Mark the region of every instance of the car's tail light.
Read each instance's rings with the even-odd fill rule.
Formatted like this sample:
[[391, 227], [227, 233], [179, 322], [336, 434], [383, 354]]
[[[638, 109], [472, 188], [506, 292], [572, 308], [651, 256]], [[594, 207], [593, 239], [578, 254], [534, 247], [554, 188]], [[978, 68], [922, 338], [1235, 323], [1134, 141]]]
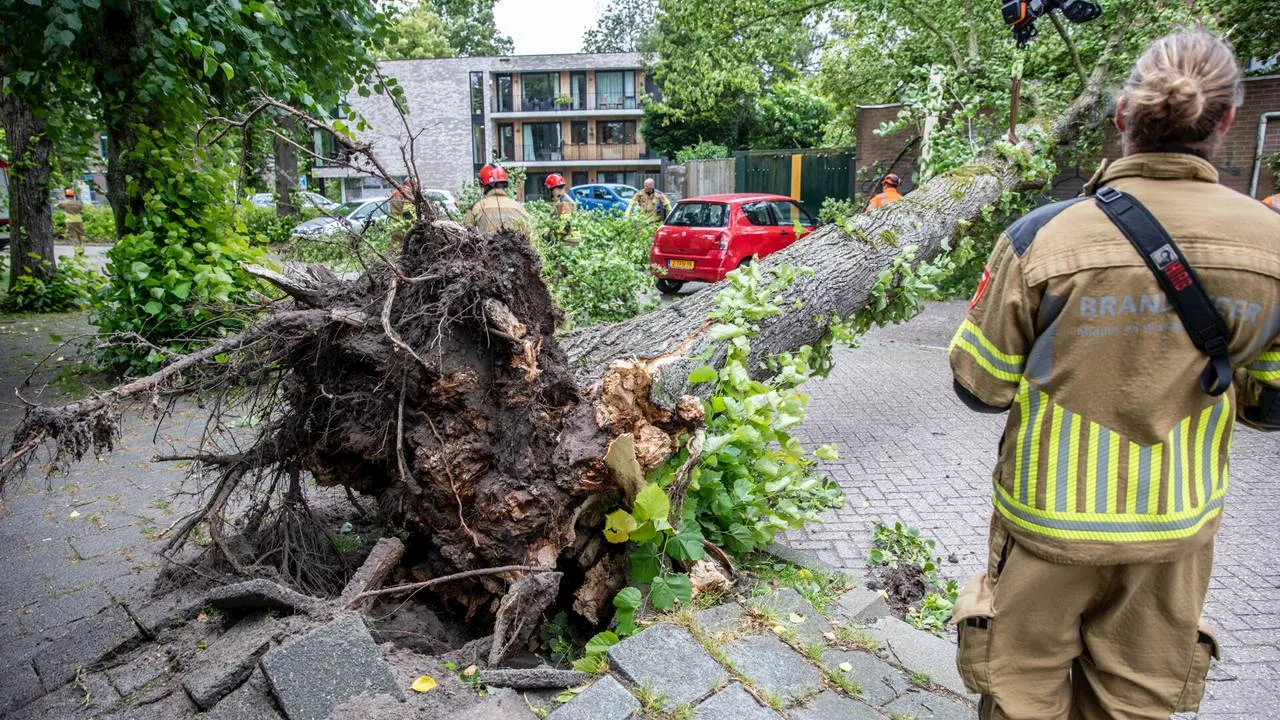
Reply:
[[715, 245], [716, 249], [721, 250], [727, 250], [729, 243], [729, 236], [727, 232], [722, 232], [717, 238]]

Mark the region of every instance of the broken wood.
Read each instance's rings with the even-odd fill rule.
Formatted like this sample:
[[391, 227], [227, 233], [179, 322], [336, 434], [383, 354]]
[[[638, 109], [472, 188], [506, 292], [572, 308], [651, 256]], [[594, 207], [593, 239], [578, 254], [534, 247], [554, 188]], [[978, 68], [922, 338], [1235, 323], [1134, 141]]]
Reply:
[[405, 549], [403, 543], [397, 538], [380, 538], [364, 562], [348, 583], [339, 598], [338, 603], [345, 608], [359, 611], [367, 608], [372, 597], [363, 594], [379, 589], [385, 581], [387, 577], [399, 564]]
[[552, 689], [564, 689], [581, 685], [590, 682], [593, 676], [588, 673], [570, 670], [564, 670], [546, 667], [527, 669], [514, 669], [506, 668], [485, 670], [482, 675], [483, 683], [488, 686], [513, 688], [519, 690]]

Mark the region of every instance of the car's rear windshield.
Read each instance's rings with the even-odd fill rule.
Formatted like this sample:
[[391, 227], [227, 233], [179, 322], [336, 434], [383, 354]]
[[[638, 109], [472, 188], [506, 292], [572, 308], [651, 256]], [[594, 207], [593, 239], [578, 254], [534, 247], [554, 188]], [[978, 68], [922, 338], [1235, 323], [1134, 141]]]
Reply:
[[636, 189], [626, 186], [615, 186], [613, 189], [616, 194], [622, 199], [628, 200], [636, 194]]
[[694, 227], [727, 227], [728, 211], [728, 206], [722, 203], [702, 202], [681, 202], [675, 207], [666, 220], [666, 224], [671, 226]]
[[362, 200], [356, 200], [341, 205], [334, 211], [334, 215], [341, 217], [346, 217], [359, 208], [366, 202]]

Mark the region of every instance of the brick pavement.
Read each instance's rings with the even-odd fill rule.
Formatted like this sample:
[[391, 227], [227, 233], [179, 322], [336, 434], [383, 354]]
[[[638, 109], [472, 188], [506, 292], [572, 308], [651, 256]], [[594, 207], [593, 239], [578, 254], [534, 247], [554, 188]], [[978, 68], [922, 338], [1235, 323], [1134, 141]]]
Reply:
[[[786, 534], [782, 542], [796, 549], [809, 551], [833, 566], [862, 570], [869, 544], [871, 521], [902, 519], [936, 539], [941, 556], [953, 554], [958, 563], [942, 567], [943, 573], [961, 580], [985, 567], [990, 474], [1004, 417], [972, 413], [953, 396], [945, 348], [964, 313], [964, 302], [931, 304], [922, 315], [906, 325], [874, 331], [865, 338], [861, 348], [841, 352], [831, 377], [811, 384], [810, 418], [795, 435], [813, 445], [834, 441], [841, 449], [841, 459], [828, 467], [845, 491], [847, 507], [830, 512], [824, 524]], [[1238, 426], [1231, 459], [1232, 485], [1217, 543], [1217, 558], [1205, 612], [1219, 635], [1224, 660], [1211, 671], [1209, 689], [1199, 717], [1214, 720], [1241, 720], [1280, 716], [1280, 523], [1280, 480], [1275, 476], [1280, 454], [1280, 435], [1268, 435]]]

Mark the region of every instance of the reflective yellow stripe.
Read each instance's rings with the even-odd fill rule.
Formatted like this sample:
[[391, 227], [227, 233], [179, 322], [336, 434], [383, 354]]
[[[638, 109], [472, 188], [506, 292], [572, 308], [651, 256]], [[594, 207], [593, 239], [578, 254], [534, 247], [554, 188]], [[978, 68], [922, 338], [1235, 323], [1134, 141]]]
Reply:
[[1089, 449], [1086, 461], [1085, 480], [1085, 490], [1086, 494], [1085, 503], [1086, 511], [1096, 511], [1097, 506], [1098, 474], [1098, 461], [1100, 446], [1101, 427], [1095, 423], [1090, 423], [1088, 428], [1089, 438], [1088, 445]]
[[[1060, 443], [1060, 429], [1064, 413], [1063, 409], [1053, 403], [1050, 407], [1050, 426], [1048, 459], [1044, 481], [1045, 491], [1045, 501], [1043, 507], [1051, 509], [1056, 508], [1057, 490], [1057, 482], [1060, 453], [1066, 450]], [[1041, 505], [1033, 502], [1037, 508]]]
[[[1162, 464], [1164, 447], [1161, 443], [1150, 448], [1150, 464], [1145, 477], [1146, 485], [1148, 492], [1148, 503], [1146, 507], [1147, 514], [1159, 514], [1158, 497], [1162, 481]], [[1170, 460], [1172, 465], [1172, 456]]]
[[1013, 493], [1015, 497], [1021, 497], [1026, 478], [1026, 472], [1024, 466], [1024, 435], [1030, 420], [1029, 416], [1030, 408], [1028, 386], [1025, 382], [1020, 384], [1014, 397], [1019, 409], [1019, 426], [1015, 434], [1014, 451], [1014, 470]]
[[1020, 355], [1006, 354], [1000, 350], [990, 341], [985, 336], [977, 324], [965, 318], [960, 328], [960, 333], [966, 330], [970, 332], [977, 338], [979, 343], [989, 352], [998, 359], [1010, 364], [1022, 364], [1026, 356]]
[[1120, 452], [1120, 438], [1118, 433], [1110, 432], [1109, 459], [1107, 478], [1108, 482], [1108, 492], [1106, 513], [1116, 513], [1118, 509], [1118, 493], [1120, 470], [1119, 464]]
[[1022, 506], [997, 484], [993, 491], [994, 504], [1001, 515], [1016, 525], [1035, 533], [1059, 539], [1110, 542], [1145, 542], [1180, 539], [1193, 536], [1205, 525], [1221, 513], [1221, 503], [1226, 489], [1216, 491], [1209, 504], [1178, 513], [1154, 516], [1140, 514], [1058, 513]]
[[1066, 490], [1066, 496], [1065, 509], [1073, 512], [1077, 507], [1079, 497], [1078, 479], [1080, 455], [1080, 424], [1085, 421], [1079, 416], [1074, 414], [1069, 418], [1072, 422], [1069, 430], [1068, 447], [1064, 450], [1068, 451], [1065, 482]]
[[1129, 514], [1136, 514], [1137, 492], [1140, 481], [1140, 455], [1141, 449], [1136, 443], [1128, 442], [1128, 466], [1126, 476], [1127, 483], [1126, 492], [1125, 511]]
[[1206, 439], [1209, 424], [1213, 416], [1216, 405], [1209, 407], [1202, 411], [1199, 417], [1195, 439], [1192, 449], [1192, 466], [1193, 474], [1188, 477], [1194, 477], [1201, 504], [1206, 504], [1212, 491], [1212, 474], [1206, 472], [1207, 468], [1205, 461], [1207, 456]]
[[[1221, 455], [1221, 441], [1224, 433], [1228, 431], [1233, 422], [1233, 409], [1230, 404], [1229, 396], [1223, 395], [1223, 416], [1219, 421], [1214, 433], [1213, 441], [1210, 446], [1210, 468], [1212, 475], [1212, 483], [1214, 488], [1224, 488], [1226, 483], [1226, 476], [1220, 463]], [[1230, 435], [1228, 441], [1228, 452], [1230, 447]]]
[[1195, 491], [1193, 475], [1189, 463], [1190, 423], [1190, 416], [1181, 422], [1174, 430], [1179, 440], [1177, 466], [1171, 470], [1176, 472], [1178, 482], [1182, 489], [1185, 499], [1185, 507], [1189, 508], [1201, 505], [1205, 501], [1199, 498], [1200, 493]]

